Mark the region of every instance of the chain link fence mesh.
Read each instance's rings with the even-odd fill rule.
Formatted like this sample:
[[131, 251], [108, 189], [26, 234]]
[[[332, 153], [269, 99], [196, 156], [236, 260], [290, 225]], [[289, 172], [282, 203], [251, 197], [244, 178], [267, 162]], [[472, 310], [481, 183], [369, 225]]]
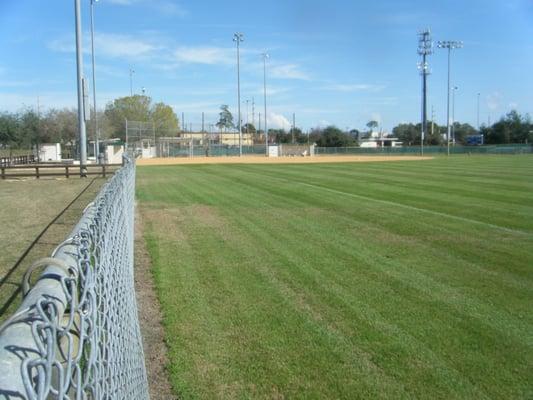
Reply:
[[[126, 158], [124, 165], [104, 186], [93, 203], [89, 205], [69, 238], [56, 248], [51, 257], [38, 261], [31, 266], [23, 280], [24, 299], [18, 311], [0, 327], [0, 398], [41, 399], [148, 399], [148, 389], [134, 288], [133, 263], [135, 164]], [[41, 268], [45, 268], [34, 286], [30, 290], [31, 272]]]

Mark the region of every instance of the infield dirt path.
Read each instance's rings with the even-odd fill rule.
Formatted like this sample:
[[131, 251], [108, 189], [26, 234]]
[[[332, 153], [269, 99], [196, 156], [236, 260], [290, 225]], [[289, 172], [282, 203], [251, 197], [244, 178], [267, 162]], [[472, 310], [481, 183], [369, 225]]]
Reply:
[[412, 156], [355, 156], [351, 155], [327, 156], [301, 157], [266, 157], [262, 156], [246, 156], [240, 157], [236, 156], [218, 157], [197, 157], [191, 158], [185, 157], [163, 158], [141, 159], [137, 159], [137, 165], [141, 166], [148, 165], [167, 165], [190, 164], [268, 164], [319, 163], [368, 162], [399, 161], [429, 160], [434, 157]]

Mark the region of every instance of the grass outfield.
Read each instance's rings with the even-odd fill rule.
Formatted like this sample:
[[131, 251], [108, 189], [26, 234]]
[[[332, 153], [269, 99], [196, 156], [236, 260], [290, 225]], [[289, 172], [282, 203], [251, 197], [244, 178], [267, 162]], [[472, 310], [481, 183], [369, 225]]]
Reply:
[[[93, 200], [105, 180], [97, 177], [79, 199], [53, 224], [32, 247], [32, 243], [54, 218], [72, 201], [84, 190], [93, 179], [86, 180], [82, 179], [71, 178], [69, 179], [42, 179], [0, 180], [0, 219], [1, 223], [0, 240], [0, 323], [8, 318], [18, 307], [21, 301], [20, 287], [23, 275], [31, 264], [43, 257], [48, 257], [58, 244], [64, 240], [78, 221], [86, 205]], [[34, 273], [33, 278], [39, 277], [39, 273]], [[24, 253], [31, 248], [24, 257]]]
[[533, 398], [533, 160], [532, 156], [486, 156], [384, 163], [295, 165], [213, 165], [138, 167], [137, 193], [162, 311], [170, 362], [170, 380], [177, 394], [185, 398], [477, 398]]

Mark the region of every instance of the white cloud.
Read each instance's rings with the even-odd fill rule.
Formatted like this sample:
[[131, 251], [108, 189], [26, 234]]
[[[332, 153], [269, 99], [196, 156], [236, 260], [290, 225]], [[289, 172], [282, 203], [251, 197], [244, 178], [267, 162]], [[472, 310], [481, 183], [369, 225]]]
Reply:
[[148, 55], [158, 48], [156, 45], [152, 44], [147, 41], [138, 39], [131, 36], [114, 34], [97, 33], [95, 36], [95, 46], [100, 54], [106, 55], [112, 57], [124, 57], [128, 58], [143, 57]]
[[183, 46], [175, 49], [174, 56], [175, 60], [179, 63], [205, 64], [212, 65], [231, 65], [235, 62], [232, 49], [219, 47], [191, 47]]
[[275, 65], [270, 67], [268, 71], [269, 78], [270, 77], [281, 79], [288, 79], [307, 80], [311, 79], [309, 75], [300, 69], [299, 65], [293, 64], [284, 64], [282, 65]]
[[502, 97], [501, 93], [497, 92], [492, 92], [494, 93], [488, 94], [486, 99], [487, 103], [487, 107], [492, 111], [498, 110], [499, 109], [501, 105]]
[[160, 13], [169, 16], [173, 16], [184, 17], [189, 14], [182, 6], [174, 1], [162, 0], [105, 0], [109, 3], [121, 6], [130, 6], [138, 4], [145, 4], [160, 12]]
[[280, 129], [284, 129], [287, 130], [291, 128], [291, 124], [288, 119], [284, 116], [280, 114], [277, 114], [273, 112], [268, 112], [267, 115], [268, 128]]
[[510, 110], [516, 110], [518, 107], [518, 103], [514, 102], [510, 102], [508, 106]]
[[106, 1], [113, 4], [122, 5], [131, 5], [140, 1], [138, 0], [108, 0]]
[[41, 108], [41, 110], [49, 108], [55, 108], [72, 107], [76, 105], [76, 92], [64, 92], [50, 93], [38, 95], [36, 94], [25, 94], [5, 92], [0, 92], [0, 109], [12, 112], [27, 108], [37, 109], [37, 99], [39, 96], [39, 101]]
[[386, 87], [384, 85], [366, 84], [331, 84], [324, 87], [325, 90], [329, 90], [341, 92], [351, 92], [366, 91], [377, 92], [382, 90]]
[[[97, 56], [105, 56], [115, 58], [141, 58], [149, 56], [160, 47], [146, 40], [138, 39], [132, 36], [127, 35], [104, 33], [95, 33], [95, 47]], [[62, 38], [51, 41], [47, 46], [52, 50], [60, 52], [75, 52], [75, 43], [73, 35], [69, 35]], [[84, 52], [90, 52], [90, 35], [86, 34], [83, 48]]]

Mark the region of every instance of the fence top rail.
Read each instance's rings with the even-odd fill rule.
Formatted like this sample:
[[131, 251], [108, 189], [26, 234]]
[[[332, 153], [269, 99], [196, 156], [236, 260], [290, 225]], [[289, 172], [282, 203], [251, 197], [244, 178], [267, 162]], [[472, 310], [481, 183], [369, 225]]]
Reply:
[[[6, 169], [33, 169], [38, 168], [49, 169], [79, 168], [81, 165], [71, 164], [32, 164], [30, 165], [19, 165], [1, 166], [0, 168]], [[112, 164], [89, 164], [85, 165], [86, 168], [101, 169], [104, 167], [120, 167], [123, 165], [118, 163], [114, 163]]]

